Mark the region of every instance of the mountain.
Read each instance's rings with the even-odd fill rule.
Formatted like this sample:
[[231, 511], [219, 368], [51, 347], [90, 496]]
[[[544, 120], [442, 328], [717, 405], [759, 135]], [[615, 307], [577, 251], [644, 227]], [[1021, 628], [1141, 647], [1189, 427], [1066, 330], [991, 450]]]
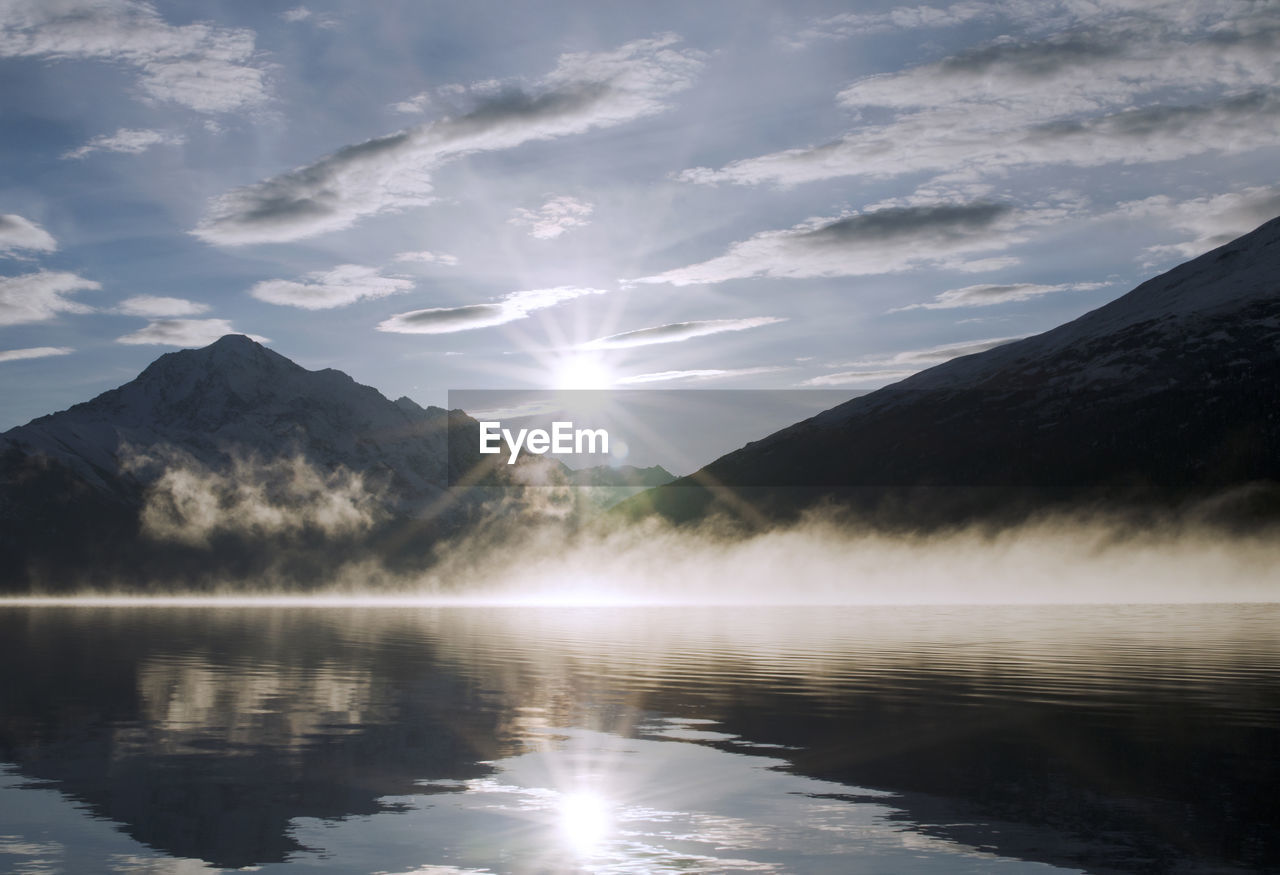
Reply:
[[64, 411], [42, 417], [0, 435], [0, 590], [61, 590], [84, 585], [135, 588], [170, 584], [201, 585], [282, 576], [289, 585], [322, 582], [337, 565], [363, 559], [399, 570], [423, 567], [439, 543], [503, 512], [509, 514], [534, 504], [513, 487], [532, 463], [542, 464], [541, 482], [570, 486], [579, 478], [609, 492], [672, 479], [633, 469], [575, 472], [536, 457], [508, 469], [479, 454], [478, 423], [463, 412], [420, 406], [406, 397], [393, 401], [335, 369], [310, 371], [248, 338], [232, 334], [204, 348], [163, 354], [132, 381]]
[[419, 511], [442, 492], [447, 478], [449, 414], [441, 408], [423, 408], [406, 397], [393, 402], [335, 369], [309, 371], [246, 337], [231, 334], [202, 349], [163, 354], [131, 382], [60, 413], [44, 416], [4, 433], [6, 444], [63, 464], [90, 485], [111, 491], [120, 489], [120, 473], [130, 459], [159, 446], [181, 448], [194, 462], [218, 470], [230, 462], [233, 453], [271, 458], [283, 453], [298, 454], [325, 470], [341, 466], [364, 472], [385, 472], [396, 504], [408, 512]]
[[624, 503], [621, 512], [689, 520], [719, 513], [751, 522], [787, 517], [820, 503], [834, 503], [868, 520], [896, 527], [947, 525], [981, 519], [1021, 519], [1041, 509], [1084, 505], [1167, 509], [1235, 490], [1238, 512], [1277, 515], [1273, 486], [1280, 481], [1280, 218], [1232, 242], [1147, 281], [1119, 299], [1045, 333], [941, 364], [793, 425], [720, 458], [699, 471]]

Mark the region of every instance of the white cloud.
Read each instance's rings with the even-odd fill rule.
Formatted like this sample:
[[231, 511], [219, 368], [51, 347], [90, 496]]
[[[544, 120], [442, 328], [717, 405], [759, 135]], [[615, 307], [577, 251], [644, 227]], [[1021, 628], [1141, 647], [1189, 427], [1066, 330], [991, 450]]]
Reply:
[[618, 385], [631, 385], [677, 381], [697, 381], [758, 375], [780, 371], [783, 368], [766, 366], [734, 369], [704, 369], [676, 370], [639, 374], [620, 378], [615, 381]]
[[801, 385], [814, 387], [883, 384], [909, 376], [924, 369], [961, 356], [976, 354], [1022, 339], [1019, 335], [953, 343], [920, 349], [908, 350], [886, 356], [875, 356], [848, 362], [831, 363], [827, 367], [841, 367], [855, 369], [819, 376], [803, 381]]
[[[887, 177], [923, 172], [995, 173], [1008, 168], [1058, 164], [1084, 167], [1168, 161], [1205, 154], [1233, 155], [1280, 143], [1280, 8], [1274, 3], [1203, 3], [1125, 2], [1115, 3], [1024, 3], [1014, 18], [1038, 31], [1037, 36], [1006, 36], [938, 61], [857, 80], [839, 93], [839, 103], [861, 116], [869, 111], [890, 119], [859, 124], [834, 141], [738, 160], [718, 169], [698, 166], [678, 176], [689, 182], [790, 185], [845, 176]], [[937, 10], [943, 18], [965, 19], [1012, 13], [1016, 4], [972, 3]], [[851, 17], [857, 27], [896, 19], [929, 17], [919, 8]]]
[[690, 86], [702, 63], [694, 53], [672, 49], [677, 37], [665, 36], [629, 43], [612, 52], [563, 54], [554, 70], [528, 90], [514, 85], [481, 96], [473, 110], [457, 117], [440, 119], [344, 148], [312, 164], [214, 198], [206, 214], [193, 233], [207, 242], [224, 245], [293, 241], [348, 227], [368, 216], [432, 202], [432, 172], [449, 161], [470, 153], [508, 149], [530, 141], [551, 139], [624, 123], [665, 110], [668, 97]]
[[[150, 321], [147, 326], [135, 332], [117, 338], [118, 343], [133, 345], [164, 345], [188, 348], [203, 347], [228, 334], [246, 334], [234, 328], [227, 319], [159, 319]], [[248, 337], [260, 343], [267, 343], [270, 339], [247, 333]]]
[[848, 371], [823, 375], [802, 381], [799, 385], [813, 387], [861, 386], [882, 385], [913, 375], [919, 369], [905, 370], [877, 369], [861, 371]]
[[917, 309], [948, 309], [978, 307], [1025, 301], [1048, 294], [1066, 291], [1085, 291], [1105, 287], [1104, 283], [1089, 282], [1046, 285], [1029, 283], [995, 284], [982, 284], [947, 290], [937, 294], [932, 301], [905, 306], [889, 311], [896, 312]]
[[313, 15], [312, 11], [302, 4], [298, 6], [291, 8], [280, 13], [280, 17], [287, 22], [295, 23], [305, 21]]
[[708, 320], [672, 323], [625, 332], [595, 339], [580, 345], [581, 349], [618, 349], [676, 342], [727, 332], [736, 332], [786, 321], [779, 317], [750, 317], [746, 318]]
[[38, 224], [16, 214], [0, 214], [0, 255], [7, 256], [21, 250], [52, 252], [57, 249], [56, 240]]
[[380, 491], [366, 487], [362, 475], [339, 465], [334, 471], [322, 471], [300, 456], [263, 459], [232, 451], [230, 470], [213, 470], [179, 449], [162, 445], [146, 453], [133, 453], [125, 458], [126, 467], [135, 471], [153, 470], [159, 474], [149, 484], [140, 518], [144, 532], [153, 538], [205, 545], [213, 535], [230, 532], [253, 536], [293, 536], [316, 529], [330, 536], [351, 535], [368, 529], [379, 517]]
[[530, 236], [538, 239], [552, 239], [558, 237], [570, 229], [587, 225], [595, 205], [567, 196], [558, 196], [548, 200], [537, 210], [522, 208], [515, 209], [509, 221], [511, 224], [530, 228]]
[[393, 259], [398, 262], [417, 263], [436, 263], [449, 266], [456, 266], [459, 262], [457, 257], [449, 254], [433, 253], [429, 251], [410, 251], [397, 254]]
[[818, 40], [836, 40], [859, 36], [867, 36], [908, 29], [952, 27], [972, 21], [994, 18], [1003, 14], [1007, 16], [1018, 3], [960, 2], [947, 7], [925, 6], [903, 6], [885, 12], [865, 13], [842, 13], [816, 21], [786, 41], [793, 47], [800, 48]]
[[423, 309], [394, 315], [376, 326], [379, 331], [408, 334], [443, 334], [501, 325], [525, 318], [533, 311], [555, 306], [563, 302], [588, 295], [605, 294], [606, 290], [593, 288], [557, 287], [548, 289], [529, 290], [513, 292], [494, 303]]
[[64, 347], [37, 347], [31, 348], [8, 350], [0, 350], [0, 362], [66, 355], [74, 352], [74, 348]]
[[125, 315], [152, 318], [166, 318], [198, 315], [209, 310], [209, 305], [180, 298], [148, 295], [137, 295], [124, 300], [115, 307], [115, 312]]
[[391, 107], [394, 111], [406, 114], [421, 114], [432, 102], [431, 97], [429, 92], [424, 91], [391, 105]]
[[643, 283], [668, 283], [679, 286], [714, 283], [749, 277], [777, 277], [800, 278], [869, 275], [909, 270], [923, 266], [941, 266], [964, 269], [973, 265], [964, 257], [971, 253], [1003, 249], [1023, 239], [1018, 230], [1041, 219], [1037, 215], [992, 202], [976, 201], [957, 204], [944, 203], [886, 207], [836, 218], [815, 219], [786, 230], [766, 231], [731, 245], [723, 256], [633, 281]]
[[179, 103], [200, 112], [225, 112], [262, 104], [267, 98], [264, 68], [255, 55], [255, 34], [248, 29], [219, 27], [201, 22], [176, 27], [165, 22], [151, 3], [134, 0], [10, 0], [0, 5], [0, 57], [35, 57], [53, 59], [94, 59], [128, 65], [137, 69], [139, 86], [146, 98]]
[[344, 263], [329, 270], [308, 273], [303, 281], [273, 280], [259, 282], [250, 289], [250, 294], [257, 299], [270, 303], [312, 310], [327, 309], [346, 306], [362, 299], [374, 299], [408, 291], [414, 287], [413, 281], [403, 277], [381, 275], [376, 268]]
[[11, 325], [44, 321], [53, 318], [60, 313], [80, 314], [93, 312], [93, 308], [64, 297], [78, 291], [100, 289], [100, 284], [69, 272], [55, 271], [40, 271], [35, 273], [9, 277], [0, 277], [0, 325]]
[[1269, 220], [1280, 216], [1280, 187], [1251, 187], [1237, 192], [1180, 201], [1163, 195], [1121, 204], [1116, 209], [1117, 215], [1148, 221], [1155, 220], [1193, 236], [1184, 242], [1151, 247], [1147, 251], [1150, 255], [1161, 258], [1171, 256], [1190, 258], [1229, 242]]
[[185, 142], [185, 135], [146, 129], [121, 129], [110, 135], [104, 135], [94, 138], [84, 145], [64, 153], [62, 157], [68, 159], [77, 159], [82, 158], [96, 151], [104, 151], [131, 154], [139, 154], [156, 145], [179, 145]]

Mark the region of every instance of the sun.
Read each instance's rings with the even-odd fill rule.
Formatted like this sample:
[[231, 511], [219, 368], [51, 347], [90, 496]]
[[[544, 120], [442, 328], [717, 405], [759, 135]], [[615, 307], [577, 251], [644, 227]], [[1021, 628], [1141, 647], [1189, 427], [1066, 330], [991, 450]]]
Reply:
[[615, 375], [599, 353], [574, 352], [561, 357], [551, 365], [551, 388], [558, 390], [599, 390], [613, 388], [615, 381]]

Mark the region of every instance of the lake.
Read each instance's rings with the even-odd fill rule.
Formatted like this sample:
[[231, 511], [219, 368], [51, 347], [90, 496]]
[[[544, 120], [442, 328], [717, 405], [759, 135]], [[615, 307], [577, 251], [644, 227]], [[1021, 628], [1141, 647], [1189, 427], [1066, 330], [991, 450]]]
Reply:
[[188, 873], [250, 868], [261, 872], [474, 873], [698, 873], [1239, 872], [1280, 870], [1280, 605], [931, 607], [589, 607], [275, 606], [0, 606], [0, 871], [20, 873]]

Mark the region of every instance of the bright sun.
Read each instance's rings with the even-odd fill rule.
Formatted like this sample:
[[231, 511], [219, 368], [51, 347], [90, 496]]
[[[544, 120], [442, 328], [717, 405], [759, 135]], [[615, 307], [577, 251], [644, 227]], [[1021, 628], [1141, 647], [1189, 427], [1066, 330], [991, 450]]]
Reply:
[[590, 854], [604, 841], [610, 829], [610, 821], [605, 800], [594, 792], [573, 792], [563, 795], [559, 801], [559, 814], [560, 826], [569, 844], [580, 854]]
[[614, 375], [600, 354], [584, 353], [570, 353], [553, 363], [551, 378], [552, 388], [559, 390], [596, 390], [613, 388]]

